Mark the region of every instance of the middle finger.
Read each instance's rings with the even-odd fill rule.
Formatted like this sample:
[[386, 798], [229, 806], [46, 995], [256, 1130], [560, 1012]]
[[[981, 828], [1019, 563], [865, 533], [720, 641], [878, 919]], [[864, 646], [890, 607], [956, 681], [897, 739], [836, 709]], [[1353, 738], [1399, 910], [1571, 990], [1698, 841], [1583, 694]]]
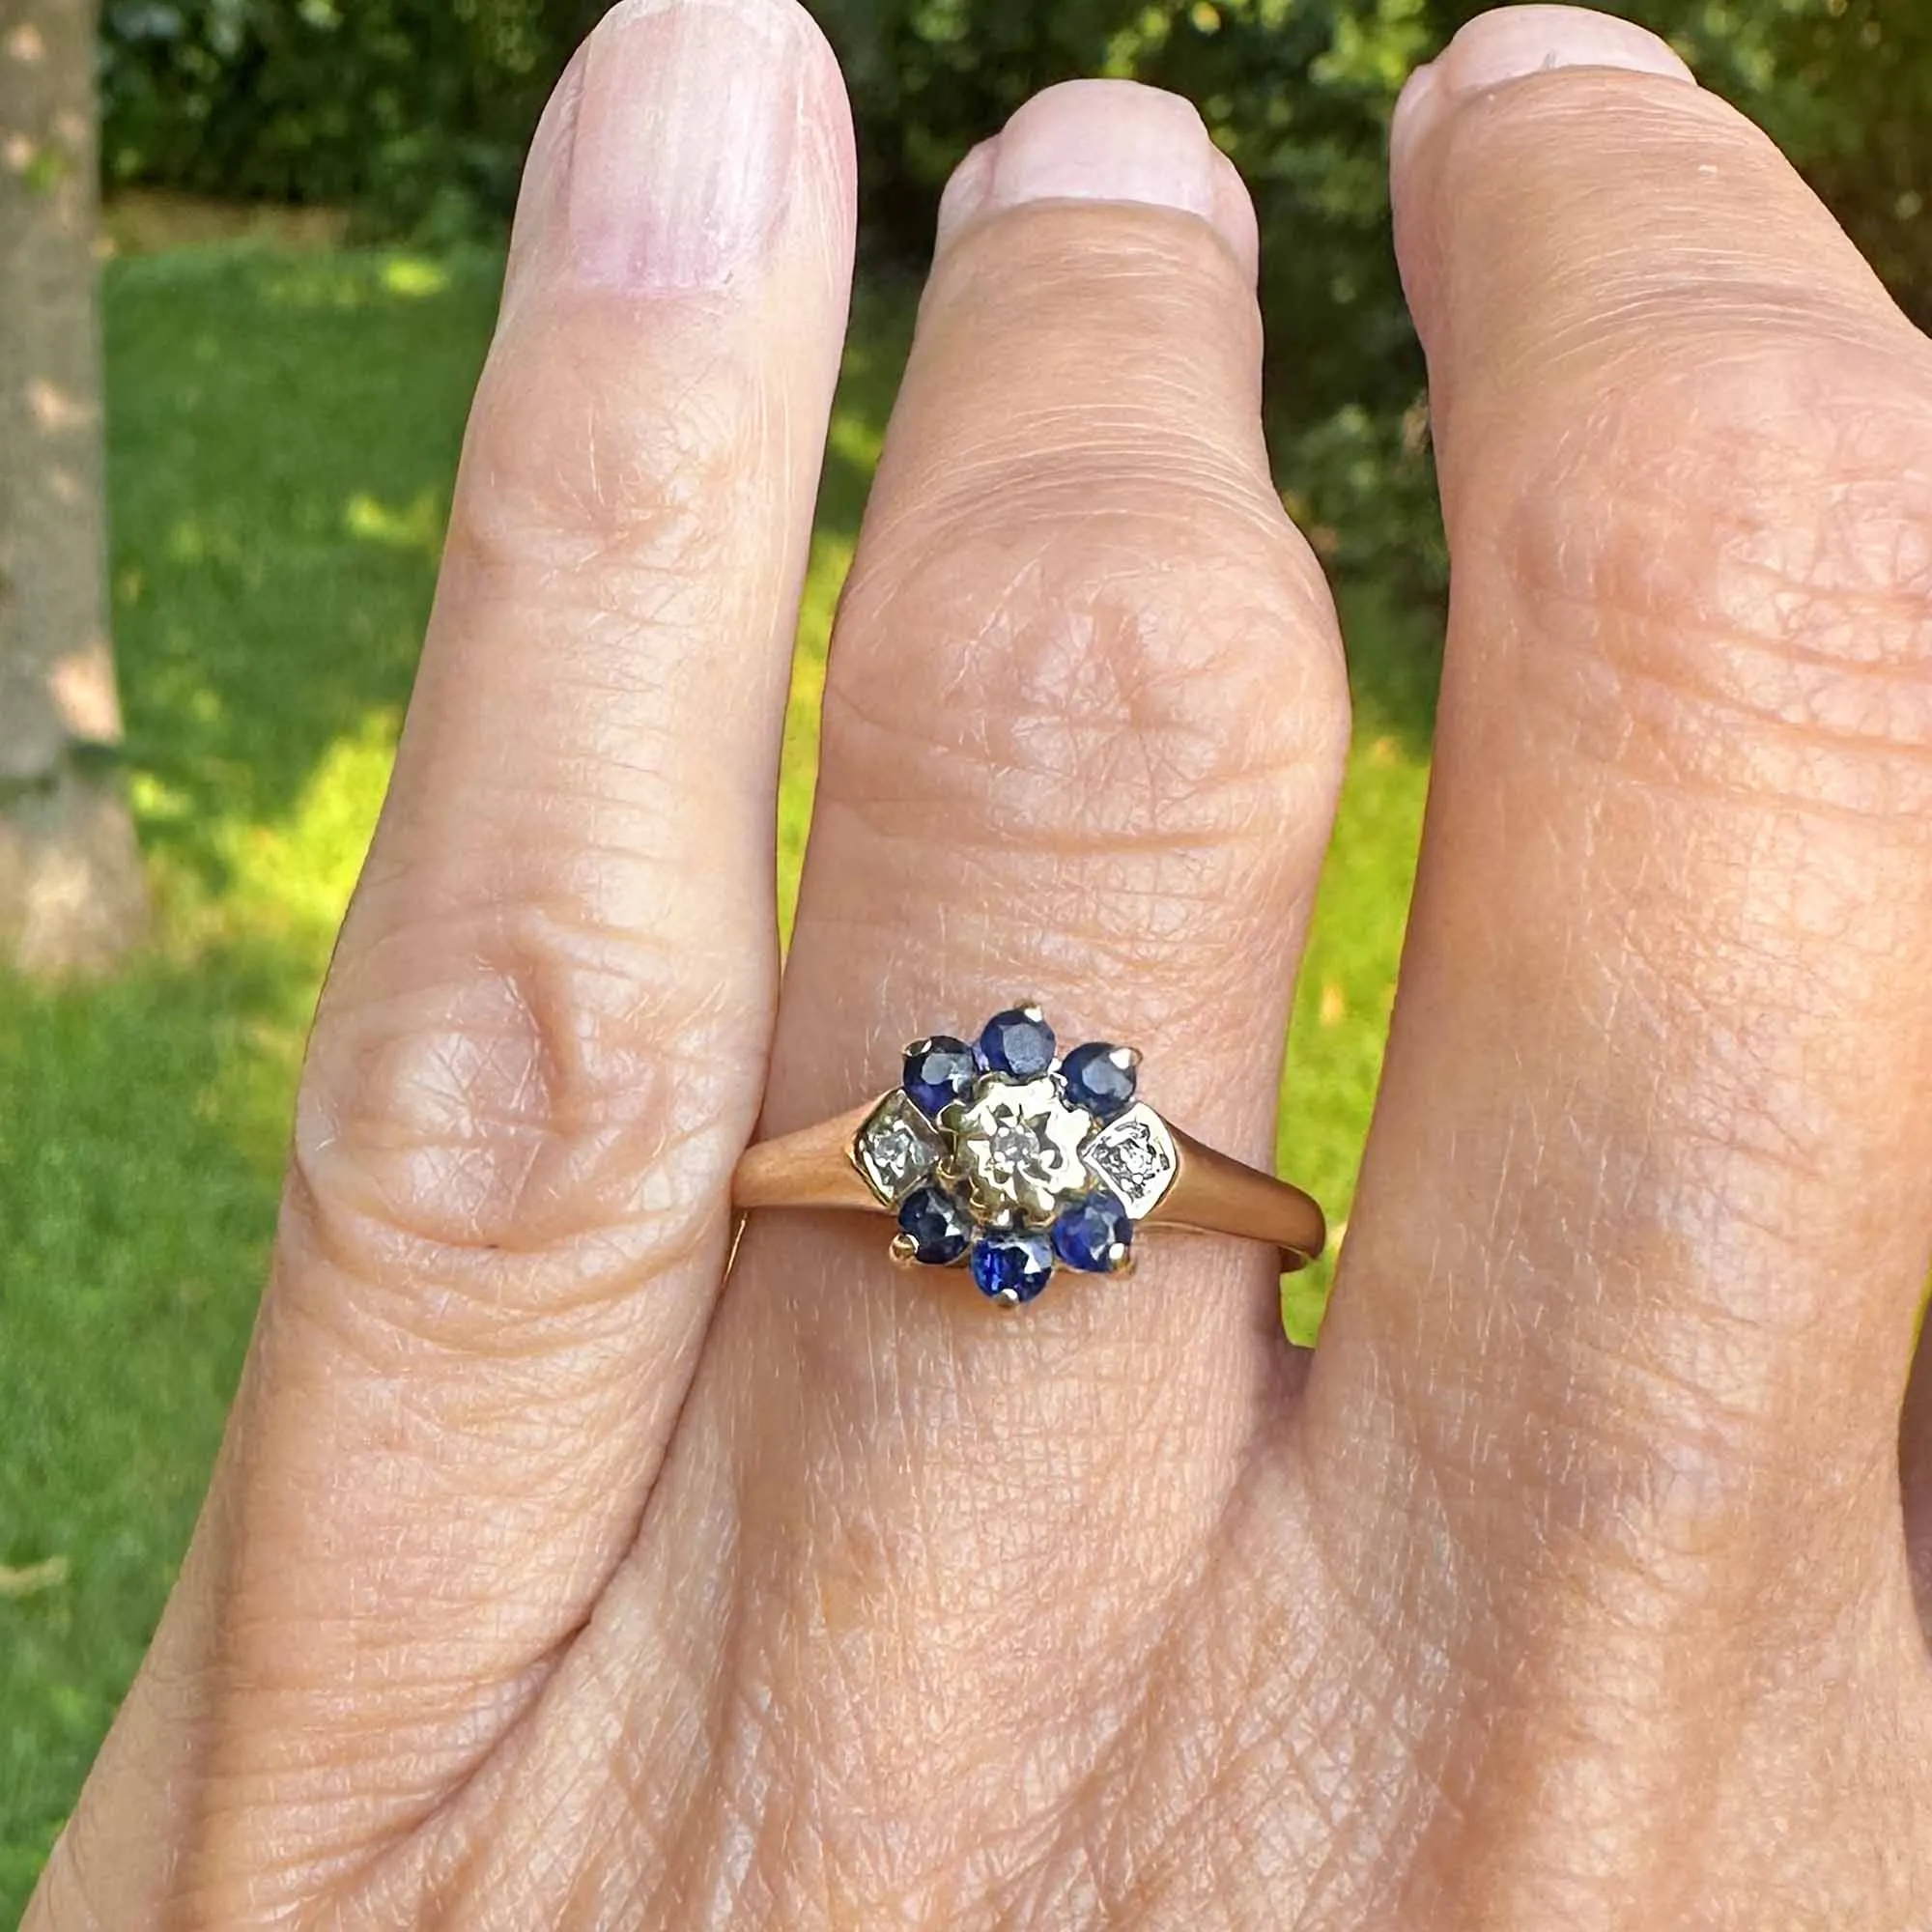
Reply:
[[[1347, 695], [1328, 594], [1271, 485], [1261, 429], [1253, 216], [1237, 180], [1184, 102], [1118, 84], [1075, 83], [1033, 101], [958, 179], [829, 666], [823, 766], [763, 1131], [785, 1133], [892, 1085], [902, 1042], [934, 1030], [965, 1035], [1017, 998], [1037, 995], [1066, 1044], [1096, 1037], [1139, 1045], [1146, 1097], [1203, 1138], [1266, 1165], [1293, 977], [1340, 779]], [[1041, 1799], [985, 1764], [984, 1739], [1067, 1717], [1069, 1682], [1098, 1673], [1104, 1702], [1173, 1612], [1288, 1363], [1272, 1256], [1232, 1240], [1151, 1234], [1131, 1280], [1065, 1276], [1023, 1312], [994, 1311], [958, 1271], [893, 1269], [887, 1221], [754, 1214], [651, 1520], [642, 1564], [666, 1590], [696, 1550], [738, 1551], [731, 1618], [736, 1674], [814, 1706], [813, 1777], [866, 1780], [895, 1811], [972, 1828], [964, 1782], [994, 1776], [978, 1828]], [[873, 1696], [843, 1730], [826, 1685], [858, 1643], [870, 1686], [935, 1686], [933, 1707], [891, 1740]]]

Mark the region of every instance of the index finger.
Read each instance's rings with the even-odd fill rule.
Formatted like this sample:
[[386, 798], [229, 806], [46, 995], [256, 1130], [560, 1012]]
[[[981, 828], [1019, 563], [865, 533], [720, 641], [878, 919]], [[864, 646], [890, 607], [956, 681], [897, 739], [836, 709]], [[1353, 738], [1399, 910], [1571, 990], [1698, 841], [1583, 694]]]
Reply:
[[[849, 118], [835, 62], [809, 17], [787, 0], [630, 0], [600, 25], [552, 101], [527, 172], [501, 321], [470, 423], [437, 606], [382, 825], [339, 948], [306, 1067], [273, 1282], [188, 1579], [83, 1804], [82, 1819], [111, 1819], [120, 1924], [156, 1923], [159, 1887], [248, 1887], [248, 1917], [295, 1904], [345, 1828], [378, 1840], [476, 1763], [540, 1681], [632, 1538], [716, 1292], [728, 1232], [728, 1175], [757, 1112], [776, 993], [775, 787], [796, 603], [844, 319], [855, 213]], [[157, 1804], [189, 1788], [210, 1821], [205, 1869], [164, 1877]], [[353, 1759], [366, 1801], [350, 1813], [307, 1801]], [[218, 1653], [218, 1709], [186, 1711]]]

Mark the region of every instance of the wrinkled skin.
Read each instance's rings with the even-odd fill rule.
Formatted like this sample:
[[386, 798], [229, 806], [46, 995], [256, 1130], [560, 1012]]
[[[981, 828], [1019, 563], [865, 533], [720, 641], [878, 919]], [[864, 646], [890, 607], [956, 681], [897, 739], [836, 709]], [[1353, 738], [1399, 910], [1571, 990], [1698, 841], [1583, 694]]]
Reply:
[[[1636, 30], [1547, 9], [1478, 22], [1410, 89], [1393, 143], [1402, 266], [1428, 356], [1455, 578], [1435, 788], [1386, 1074], [1328, 1328], [1312, 1359], [1281, 1343], [1266, 1258], [1241, 1242], [1172, 1236], [1119, 1288], [1066, 1286], [1004, 1318], [956, 1278], [895, 1274], [876, 1223], [759, 1215], [725, 1280], [737, 1152], [883, 1087], [902, 1038], [1035, 993], [1072, 1035], [1138, 1042], [1149, 1094], [1205, 1137], [1266, 1158], [1280, 1037], [1349, 729], [1343, 652], [1323, 582], [1270, 488], [1260, 434], [1252, 211], [1179, 103], [1118, 84], [1045, 95], [961, 170], [835, 644], [817, 818], [781, 999], [771, 909], [773, 782], [796, 591], [844, 314], [855, 199], [846, 108], [829, 54], [782, 0], [707, 15], [790, 128], [789, 198], [729, 274], [624, 238], [653, 165], [642, 89], [704, 96], [688, 9], [619, 13], [573, 69], [532, 156], [502, 327], [472, 420], [441, 589], [390, 802], [317, 1020], [273, 1278], [204, 1521], [161, 1632], [28, 1918], [31, 1927], [780, 1927], [1905, 1928], [1932, 1918], [1932, 1698], [1912, 1575], [1932, 1458], [1908, 1384], [1932, 1232], [1932, 356], [1778, 155]], [[1190, 208], [1155, 207], [1104, 175], [1115, 147], [1195, 171]], [[1094, 163], [1087, 199], [1017, 191], [1070, 126]], [[687, 163], [730, 117], [671, 115]]]

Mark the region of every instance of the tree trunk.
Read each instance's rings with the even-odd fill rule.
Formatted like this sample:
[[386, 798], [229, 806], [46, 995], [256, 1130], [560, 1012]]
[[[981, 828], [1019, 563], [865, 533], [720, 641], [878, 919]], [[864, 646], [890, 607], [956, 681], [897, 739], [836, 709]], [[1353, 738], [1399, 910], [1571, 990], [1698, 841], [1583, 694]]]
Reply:
[[145, 892], [131, 824], [112, 771], [121, 724], [108, 631], [100, 355], [96, 297], [97, 144], [95, 69], [98, 0], [0, 0], [0, 962], [42, 973], [101, 969], [136, 941], [145, 927]]

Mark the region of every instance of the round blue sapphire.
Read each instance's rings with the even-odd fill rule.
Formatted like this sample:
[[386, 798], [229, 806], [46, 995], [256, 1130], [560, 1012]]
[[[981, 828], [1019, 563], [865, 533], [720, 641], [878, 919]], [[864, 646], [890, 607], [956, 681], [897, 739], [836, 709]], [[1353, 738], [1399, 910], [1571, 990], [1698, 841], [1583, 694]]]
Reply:
[[1103, 1122], [1113, 1120], [1134, 1101], [1137, 1077], [1132, 1056], [1107, 1042], [1092, 1042], [1076, 1047], [1064, 1061], [1062, 1070], [1068, 1100]]
[[961, 1039], [940, 1035], [918, 1041], [905, 1052], [902, 1081], [903, 1091], [928, 1118], [936, 1121], [941, 1111], [953, 1100], [969, 1098], [978, 1068], [972, 1049]]
[[979, 1057], [986, 1069], [1027, 1079], [1045, 1073], [1051, 1066], [1055, 1050], [1055, 1033], [1037, 1012], [1011, 1009], [996, 1015], [983, 1029], [979, 1041]]
[[939, 1188], [928, 1185], [918, 1188], [901, 1204], [897, 1216], [899, 1227], [915, 1242], [914, 1259], [927, 1265], [946, 1265], [959, 1261], [967, 1251], [974, 1226], [961, 1205]]
[[1052, 1234], [1054, 1251], [1063, 1263], [1080, 1271], [1110, 1273], [1123, 1264], [1132, 1242], [1133, 1223], [1119, 1200], [1103, 1189], [1062, 1210], [1054, 1224]]
[[1014, 1305], [1031, 1301], [1046, 1287], [1054, 1268], [1053, 1253], [1047, 1237], [1037, 1233], [982, 1236], [972, 1248], [972, 1270], [976, 1284], [988, 1298]]

